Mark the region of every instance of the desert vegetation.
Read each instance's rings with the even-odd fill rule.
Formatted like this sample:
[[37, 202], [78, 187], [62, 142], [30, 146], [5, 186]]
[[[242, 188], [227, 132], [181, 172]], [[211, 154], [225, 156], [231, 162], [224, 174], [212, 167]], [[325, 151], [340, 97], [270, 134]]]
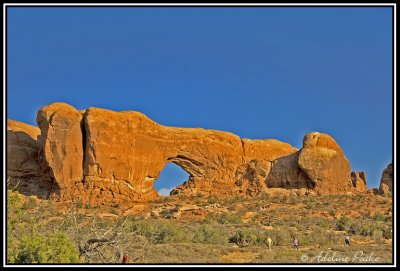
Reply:
[[[269, 195], [264, 194], [248, 199], [236, 197], [226, 199], [208, 198], [201, 196], [190, 197], [181, 195], [159, 198], [145, 205], [129, 207], [118, 206], [108, 207], [85, 204], [78, 200], [67, 204], [49, 200], [40, 200], [35, 197], [27, 197], [8, 189], [7, 194], [7, 262], [12, 264], [43, 263], [121, 263], [121, 255], [127, 251], [131, 264], [162, 263], [303, 263], [305, 254], [308, 260], [315, 259], [322, 253], [336, 253], [336, 255], [351, 256], [360, 252], [371, 254], [378, 259], [378, 263], [390, 263], [392, 259], [392, 198], [363, 194], [356, 195], [324, 196]], [[299, 250], [295, 251], [292, 246], [292, 241], [295, 237], [299, 239]], [[351, 235], [351, 246], [344, 246], [344, 235]], [[267, 241], [269, 236], [273, 242], [272, 249], [268, 250]], [[354, 260], [362, 263], [362, 258]]]

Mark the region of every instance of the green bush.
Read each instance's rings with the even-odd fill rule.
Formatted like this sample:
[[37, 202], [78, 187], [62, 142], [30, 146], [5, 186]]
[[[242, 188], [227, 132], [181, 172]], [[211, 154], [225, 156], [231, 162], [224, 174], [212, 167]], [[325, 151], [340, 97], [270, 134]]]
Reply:
[[78, 208], [78, 209], [83, 207], [83, 201], [80, 199], [78, 199], [75, 203], [75, 207]]
[[245, 229], [240, 229], [233, 234], [229, 239], [229, 242], [237, 244], [240, 247], [244, 247], [253, 245], [257, 242], [257, 238], [256, 234], [255, 234], [249, 230]]
[[24, 210], [33, 209], [36, 205], [36, 201], [32, 196], [22, 205], [19, 193], [8, 190], [7, 195], [7, 262], [24, 264], [31, 263], [79, 263], [79, 254], [73, 242], [67, 236], [60, 232], [54, 233], [49, 233], [38, 228], [38, 221], [34, 214], [29, 214]]
[[379, 211], [377, 212], [376, 212], [374, 216], [374, 220], [379, 221], [385, 221], [386, 219], [386, 217]]
[[28, 235], [22, 237], [20, 245], [17, 250], [18, 250], [15, 254], [15, 259], [14, 263], [28, 264], [31, 263], [79, 263], [79, 254], [77, 249], [72, 242], [62, 233], [59, 232], [46, 237], [40, 234]]
[[210, 196], [207, 201], [208, 204], [213, 204], [218, 203], [218, 199], [212, 196]]
[[215, 213], [209, 213], [205, 220], [205, 223], [210, 224], [216, 223], [221, 224], [238, 224], [242, 223], [241, 218], [239, 215], [224, 213], [219, 214]]
[[193, 242], [196, 243], [220, 244], [224, 244], [227, 243], [228, 239], [228, 235], [225, 229], [221, 227], [219, 227], [208, 225], [202, 225], [197, 230], [193, 238]]
[[302, 245], [309, 246], [316, 246], [314, 245], [323, 246], [332, 244], [336, 244], [339, 242], [339, 238], [336, 234], [332, 232], [328, 232], [321, 230], [317, 230], [310, 233], [303, 234], [299, 236], [299, 240], [300, 240]]
[[314, 202], [309, 202], [306, 204], [306, 208], [309, 209], [314, 209], [316, 205], [316, 203]]
[[190, 239], [189, 235], [173, 221], [165, 220], [149, 220], [145, 221], [138, 221], [133, 223], [131, 227], [131, 231], [139, 235], [145, 236], [149, 241], [155, 244], [176, 243], [180, 243], [189, 241]]
[[343, 216], [337, 221], [336, 225], [336, 229], [340, 231], [344, 231], [348, 229], [350, 220], [348, 217], [344, 216]]

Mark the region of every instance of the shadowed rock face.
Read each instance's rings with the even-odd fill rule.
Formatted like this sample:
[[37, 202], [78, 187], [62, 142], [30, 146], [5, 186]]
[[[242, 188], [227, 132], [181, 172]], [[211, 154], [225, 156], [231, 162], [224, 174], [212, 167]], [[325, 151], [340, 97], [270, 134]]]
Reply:
[[271, 188], [285, 188], [292, 189], [294, 188], [299, 189], [303, 188], [310, 189], [314, 189], [314, 184], [304, 171], [299, 167], [298, 163], [300, 151], [299, 151], [287, 156], [283, 156], [273, 161], [272, 165], [272, 169], [270, 173], [267, 178], [267, 186]]
[[390, 193], [393, 193], [393, 163], [390, 163], [382, 173], [382, 175], [379, 190], [379, 194], [384, 195], [386, 195]]
[[[232, 133], [198, 128], [177, 128], [160, 125], [139, 112], [131, 111], [117, 112], [96, 108], [80, 111], [65, 103], [56, 103], [43, 107], [38, 112], [37, 121], [41, 134], [35, 144], [38, 157], [33, 163], [39, 168], [34, 171], [49, 183], [57, 183], [59, 199], [66, 200], [81, 199], [92, 204], [106, 204], [141, 201], [147, 201], [158, 196], [152, 185], [166, 164], [172, 161], [189, 173], [189, 179], [170, 193], [174, 194], [183, 193], [189, 195], [201, 194], [228, 197], [235, 195], [253, 196], [270, 188], [313, 189], [322, 194], [351, 192], [350, 166], [341, 149], [331, 137], [325, 134], [311, 133], [305, 136], [303, 149], [299, 150], [286, 143], [271, 139], [257, 140], [241, 139]], [[16, 166], [9, 164], [7, 169], [11, 172]]]
[[48, 199], [52, 192], [58, 193], [58, 187], [43, 171], [40, 163], [41, 147], [37, 140], [40, 133], [38, 128], [18, 121], [8, 120], [7, 123], [7, 172], [8, 178], [7, 183], [7, 187], [26, 195], [36, 195], [41, 198]]

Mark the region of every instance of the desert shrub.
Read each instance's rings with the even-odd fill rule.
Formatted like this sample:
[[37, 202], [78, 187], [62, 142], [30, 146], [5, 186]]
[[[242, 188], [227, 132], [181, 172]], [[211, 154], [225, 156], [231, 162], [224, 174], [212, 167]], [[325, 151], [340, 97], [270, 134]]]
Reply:
[[[60, 232], [50, 233], [40, 227], [36, 213], [29, 213], [25, 211], [32, 208], [36, 201], [34, 198], [29, 198], [25, 204], [22, 203], [18, 192], [7, 191], [7, 263], [75, 263], [79, 262], [79, 254], [74, 244], [65, 234]], [[35, 200], [34, 203], [31, 199]]]
[[377, 212], [376, 212], [373, 218], [374, 220], [379, 221], [385, 221], [386, 219], [386, 217], [379, 211]]
[[336, 223], [336, 229], [340, 231], [344, 231], [348, 229], [350, 220], [348, 217], [344, 216], [342, 216]]
[[82, 208], [83, 207], [83, 203], [81, 199], [78, 199], [75, 203], [75, 207], [78, 208]]
[[52, 234], [47, 237], [39, 234], [30, 235], [26, 235], [21, 238], [20, 244], [15, 255], [14, 263], [28, 264], [29, 263], [79, 263], [79, 254], [77, 249], [71, 240], [67, 236], [62, 233], [58, 232], [59, 233]]
[[273, 196], [271, 200], [271, 202], [276, 203], [281, 203], [283, 199], [283, 196], [281, 194], [277, 194]]
[[392, 230], [391, 226], [386, 226], [388, 227], [383, 227], [382, 230], [382, 234], [383, 238], [388, 239], [392, 238]]
[[155, 244], [176, 243], [180, 243], [185, 242], [190, 240], [189, 235], [173, 221], [167, 220], [147, 220], [145, 221], [138, 221], [134, 222], [131, 226], [131, 232], [144, 236], [151, 242]]
[[223, 244], [227, 243], [228, 239], [228, 235], [225, 229], [221, 227], [219, 227], [208, 225], [201, 225], [196, 231], [192, 239], [194, 243], [198, 243], [219, 244]]
[[339, 241], [338, 240], [339, 237], [332, 232], [328, 232], [321, 230], [317, 230], [310, 233], [303, 234], [299, 236], [299, 242], [300, 244], [300, 240], [302, 245], [308, 246], [312, 245], [323, 246], [331, 244], [335, 244]]
[[203, 194], [199, 193], [198, 192], [195, 196], [195, 198], [199, 199], [204, 197]]
[[325, 229], [329, 229], [331, 226], [331, 222], [329, 220], [321, 218], [317, 218], [315, 224], [320, 228]]
[[257, 235], [255, 234], [251, 231], [247, 229], [239, 229], [229, 238], [229, 242], [237, 244], [240, 247], [244, 247], [254, 245], [257, 241]]
[[218, 199], [212, 196], [210, 196], [207, 201], [208, 204], [214, 204], [218, 202]]
[[25, 203], [22, 208], [26, 210], [35, 208], [37, 206], [37, 202], [35, 198], [33, 197], [29, 197], [27, 201]]
[[205, 220], [205, 223], [211, 224], [215, 223], [222, 224], [239, 224], [241, 223], [241, 219], [240, 215], [236, 214], [223, 213], [217, 214], [219, 213], [209, 213]]
[[13, 263], [16, 256], [16, 252], [18, 245], [16, 234], [17, 234], [16, 227], [20, 222], [23, 215], [21, 207], [21, 201], [20, 196], [18, 192], [14, 192], [10, 190], [7, 190], [7, 262]]
[[271, 230], [273, 231], [268, 231], [267, 230], [266, 235], [270, 236], [273, 241], [273, 245], [276, 246], [280, 246], [289, 244], [291, 240], [291, 236], [289, 231], [287, 230]]
[[288, 201], [288, 203], [292, 204], [296, 204], [300, 202], [300, 200], [298, 196], [293, 195], [291, 196], [290, 197]]
[[306, 207], [308, 209], [314, 209], [316, 205], [316, 203], [314, 202], [307, 202]]
[[271, 198], [270, 194], [266, 193], [261, 193], [260, 198], [262, 200], [268, 202]]

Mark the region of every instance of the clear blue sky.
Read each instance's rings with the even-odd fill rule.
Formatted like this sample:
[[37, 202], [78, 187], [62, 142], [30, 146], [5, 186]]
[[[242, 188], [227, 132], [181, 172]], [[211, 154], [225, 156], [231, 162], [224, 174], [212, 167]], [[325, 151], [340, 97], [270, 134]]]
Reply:
[[[7, 27], [8, 66], [7, 117], [34, 125], [37, 111], [41, 106], [58, 101], [66, 102], [81, 110], [93, 106], [119, 111], [128, 109], [140, 111], [161, 124], [182, 127], [200, 127], [233, 132], [241, 137], [254, 139], [275, 138], [301, 148], [303, 136], [312, 130], [331, 134], [343, 149], [354, 171], [367, 171], [368, 187], [377, 187], [383, 170], [392, 160], [392, 16], [390, 8], [171, 8], [36, 8], [8, 8]], [[165, 182], [156, 181], [156, 188], [176, 186], [170, 180], [176, 178], [181, 184], [183, 175], [170, 167]]]

